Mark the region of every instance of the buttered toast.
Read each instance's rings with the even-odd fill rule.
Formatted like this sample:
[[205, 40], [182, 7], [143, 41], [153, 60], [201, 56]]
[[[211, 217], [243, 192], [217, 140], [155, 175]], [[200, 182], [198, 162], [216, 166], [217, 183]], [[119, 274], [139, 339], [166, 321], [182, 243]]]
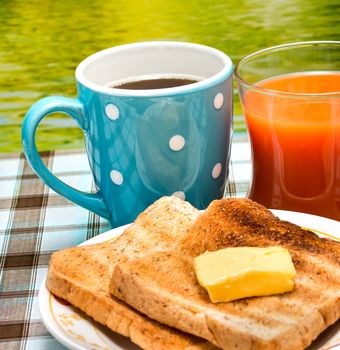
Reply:
[[[261, 205], [245, 199], [226, 199], [213, 202], [204, 213], [200, 215], [184, 236], [166, 250], [159, 252], [152, 252], [134, 260], [116, 264], [109, 289], [112, 293], [146, 315], [160, 322], [208, 340], [217, 346], [227, 350], [265, 350], [296, 350], [305, 348], [325, 329], [340, 318], [340, 243], [327, 239], [320, 238], [313, 233], [290, 223], [280, 220]], [[207, 293], [197, 282], [193, 267], [193, 258], [207, 251], [213, 251], [227, 247], [240, 247], [243, 246], [263, 247], [270, 246], [282, 246], [290, 252], [297, 272], [294, 291], [288, 293], [262, 297], [254, 297], [225, 303], [213, 304], [210, 300]]]
[[109, 281], [116, 262], [125, 262], [134, 257], [139, 257], [152, 251], [160, 251], [166, 249], [181, 237], [198, 216], [199, 212], [189, 204], [174, 197], [167, 197], [159, 200], [152, 205], [137, 218], [134, 224], [129, 227], [122, 235], [112, 242], [66, 249], [53, 254], [50, 261], [47, 279], [47, 287], [55, 295], [67, 301], [112, 330], [130, 338], [135, 343], [144, 349], [157, 350], [162, 349], [212, 350], [217, 348], [206, 341], [184, 333], [161, 324], [148, 318], [118, 299], [109, 294]]

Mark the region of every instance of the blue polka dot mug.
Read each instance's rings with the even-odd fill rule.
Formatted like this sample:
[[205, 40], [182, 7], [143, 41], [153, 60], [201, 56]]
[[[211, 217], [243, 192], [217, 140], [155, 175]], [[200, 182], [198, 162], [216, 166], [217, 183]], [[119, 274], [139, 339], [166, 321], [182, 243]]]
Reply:
[[[187, 200], [202, 210], [214, 199], [222, 197], [227, 179], [232, 129], [232, 63], [228, 56], [215, 49], [194, 43], [171, 42], [144, 42], [113, 47], [94, 54], [83, 61], [76, 69], [78, 95], [76, 99], [61, 97], [47, 97], [35, 103], [28, 111], [23, 124], [22, 133], [24, 151], [31, 166], [44, 182], [56, 192], [83, 207], [109, 220], [113, 228], [133, 221], [137, 215], [158, 198], [164, 195], [174, 195]], [[53, 175], [45, 166], [38, 153], [35, 140], [37, 126], [44, 117], [56, 112], [62, 112], [71, 116], [83, 131], [89, 162], [97, 189], [97, 193], [84, 193], [67, 185]], [[198, 81], [190, 84], [164, 88], [137, 90], [111, 87], [113, 83], [132, 78], [177, 75], [196, 77]]]

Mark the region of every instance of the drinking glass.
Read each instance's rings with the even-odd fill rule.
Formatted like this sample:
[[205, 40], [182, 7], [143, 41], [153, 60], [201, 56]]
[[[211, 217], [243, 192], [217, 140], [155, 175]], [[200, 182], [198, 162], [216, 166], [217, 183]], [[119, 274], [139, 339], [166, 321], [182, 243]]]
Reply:
[[234, 70], [251, 143], [252, 155], [252, 182], [247, 196], [267, 207], [305, 212], [340, 220], [340, 42], [332, 41], [319, 41], [315, 42], [304, 42], [282, 45], [262, 50], [252, 54], [241, 60]]

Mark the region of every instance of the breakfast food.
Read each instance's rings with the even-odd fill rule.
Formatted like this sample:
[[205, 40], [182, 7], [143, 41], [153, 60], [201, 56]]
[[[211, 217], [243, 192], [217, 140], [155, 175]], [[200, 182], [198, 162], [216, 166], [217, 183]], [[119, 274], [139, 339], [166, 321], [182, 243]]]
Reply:
[[206, 289], [212, 302], [225, 302], [248, 297], [269, 295], [287, 292], [292, 290], [294, 286], [294, 279], [296, 272], [290, 255], [288, 251], [281, 247], [267, 247], [263, 248], [255, 247], [232, 247], [217, 250], [212, 252], [206, 252], [194, 258], [193, 264], [197, 279], [200, 285]]
[[[261, 205], [246, 199], [227, 199], [213, 202], [204, 213], [200, 215], [184, 236], [161, 251], [145, 253], [142, 257], [116, 264], [109, 289], [113, 294], [144, 314], [160, 322], [208, 340], [217, 346], [227, 350], [265, 349], [296, 350], [305, 348], [325, 329], [340, 318], [340, 243], [327, 239], [320, 238], [313, 233], [290, 223], [280, 220]], [[294, 291], [278, 295], [250, 298], [224, 303], [215, 304], [211, 302], [207, 293], [197, 282], [193, 266], [194, 258], [207, 251], [213, 251], [228, 247], [245, 247], [257, 247], [280, 246], [288, 250], [292, 257], [297, 272]]]
[[65, 249], [53, 254], [50, 262], [47, 279], [47, 287], [55, 295], [67, 301], [112, 330], [130, 338], [135, 343], [145, 349], [155, 350], [159, 349], [192, 350], [212, 350], [217, 348], [206, 341], [184, 333], [161, 324], [148, 318], [121, 301], [109, 294], [109, 281], [116, 262], [125, 262], [132, 258], [141, 256], [152, 251], [166, 249], [181, 237], [200, 213], [188, 203], [174, 197], [167, 197], [159, 200], [152, 205], [137, 218], [134, 224], [129, 227], [121, 236], [111, 242]]

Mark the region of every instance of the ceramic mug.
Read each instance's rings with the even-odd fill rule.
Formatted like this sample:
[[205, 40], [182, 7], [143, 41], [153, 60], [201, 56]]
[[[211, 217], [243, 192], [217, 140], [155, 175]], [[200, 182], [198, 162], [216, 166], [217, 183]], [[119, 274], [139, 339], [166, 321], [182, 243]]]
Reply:
[[[113, 47], [94, 54], [80, 63], [75, 72], [79, 98], [48, 97], [36, 102], [27, 113], [24, 120], [22, 132], [24, 152], [31, 166], [41, 179], [56, 192], [81, 206], [109, 220], [113, 227], [132, 222], [138, 214], [154, 201], [164, 195], [175, 195], [187, 200], [200, 209], [204, 209], [212, 200], [223, 196], [228, 170], [232, 128], [232, 63], [228, 56], [213, 48], [197, 44], [178, 42], [143, 42]], [[36, 148], [35, 137], [37, 126], [44, 117], [57, 112], [63, 112], [71, 116], [83, 131], [89, 162], [97, 189], [97, 193], [84, 193], [67, 185], [53, 175], [43, 163]], [[171, 74], [201, 77], [198, 82], [169, 88], [145, 90], [129, 90], [109, 87], [112, 82], [133, 77], [156, 75]]]

